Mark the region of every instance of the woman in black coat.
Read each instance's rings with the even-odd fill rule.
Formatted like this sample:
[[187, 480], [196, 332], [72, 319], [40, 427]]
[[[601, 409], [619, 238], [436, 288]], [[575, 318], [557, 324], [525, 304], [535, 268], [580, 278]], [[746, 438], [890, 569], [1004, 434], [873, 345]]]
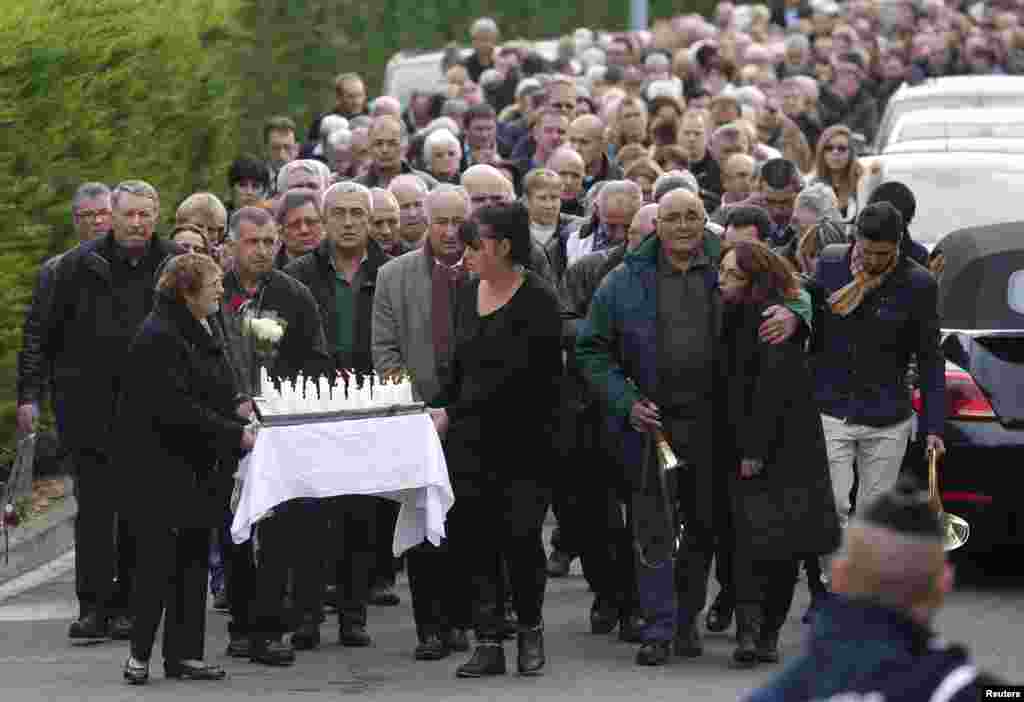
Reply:
[[792, 602], [800, 559], [810, 554], [827, 554], [838, 546], [839, 528], [834, 506], [824, 435], [814, 396], [805, 354], [799, 339], [772, 346], [759, 341], [758, 332], [764, 309], [799, 294], [798, 280], [788, 262], [757, 242], [741, 242], [723, 251], [719, 279], [724, 303], [721, 368], [726, 418], [718, 447], [719, 469], [727, 471], [735, 534], [734, 580], [736, 589], [738, 646], [732, 659], [741, 667], [778, 660], [778, 636]]
[[477, 648], [471, 659], [457, 670], [458, 677], [480, 677], [505, 673], [500, 560], [507, 563], [518, 622], [518, 673], [537, 676], [545, 664], [542, 629], [542, 610], [546, 580], [546, 562], [542, 541], [543, 521], [549, 506], [562, 370], [560, 306], [554, 291], [544, 279], [525, 269], [532, 252], [527, 210], [519, 203], [483, 208], [459, 233], [467, 247], [466, 264], [480, 277], [461, 287], [456, 298], [453, 376], [446, 408], [432, 411], [439, 434], [446, 439], [445, 451], [457, 504], [447, 516], [451, 548], [475, 588]]
[[166, 677], [211, 680], [225, 677], [223, 669], [203, 663], [207, 566], [210, 530], [221, 525], [238, 457], [254, 445], [254, 436], [242, 414], [251, 414], [251, 403], [241, 403], [219, 325], [210, 323], [218, 308], [223, 291], [221, 268], [208, 256], [191, 253], [172, 258], [159, 280], [154, 308], [142, 325], [131, 348], [116, 417], [119, 445], [114, 449], [115, 463], [124, 487], [123, 510], [137, 538], [137, 574], [134, 597], [131, 654], [124, 668], [124, 678], [137, 685], [148, 681], [149, 661], [161, 616], [165, 614], [162, 651]]

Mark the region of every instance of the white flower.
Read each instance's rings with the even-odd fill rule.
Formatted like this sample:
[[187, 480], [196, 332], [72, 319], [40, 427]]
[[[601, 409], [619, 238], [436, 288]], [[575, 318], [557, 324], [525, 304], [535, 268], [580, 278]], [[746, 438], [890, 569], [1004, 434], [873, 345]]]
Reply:
[[273, 344], [276, 344], [282, 337], [284, 333], [284, 329], [282, 325], [274, 319], [257, 317], [249, 319], [249, 331], [257, 340]]

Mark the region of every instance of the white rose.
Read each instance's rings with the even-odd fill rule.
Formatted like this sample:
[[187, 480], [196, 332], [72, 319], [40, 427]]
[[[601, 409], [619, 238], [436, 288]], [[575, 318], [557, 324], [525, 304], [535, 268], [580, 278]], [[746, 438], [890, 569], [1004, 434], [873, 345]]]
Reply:
[[265, 318], [255, 318], [250, 321], [250, 332], [258, 339], [271, 343], [277, 343], [282, 337], [284, 332], [283, 328], [276, 320]]

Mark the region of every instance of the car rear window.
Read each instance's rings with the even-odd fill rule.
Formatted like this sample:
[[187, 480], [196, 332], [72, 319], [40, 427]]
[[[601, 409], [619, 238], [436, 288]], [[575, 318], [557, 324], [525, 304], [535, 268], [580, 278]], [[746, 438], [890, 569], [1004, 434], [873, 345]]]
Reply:
[[1019, 314], [1024, 314], [1024, 270], [1019, 270], [1010, 275], [1008, 283], [1008, 304], [1011, 309]]

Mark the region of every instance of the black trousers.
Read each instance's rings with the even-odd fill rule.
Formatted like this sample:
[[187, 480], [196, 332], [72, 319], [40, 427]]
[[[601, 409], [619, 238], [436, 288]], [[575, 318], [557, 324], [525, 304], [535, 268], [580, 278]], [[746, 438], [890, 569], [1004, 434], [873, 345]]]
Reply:
[[543, 521], [550, 503], [550, 491], [534, 484], [520, 482], [512, 484], [492, 484], [473, 494], [459, 497], [447, 517], [449, 543], [471, 586], [476, 636], [479, 641], [501, 641], [503, 625], [502, 609], [493, 605], [502, 602], [502, 576], [498, 560], [503, 557], [508, 568], [514, 607], [521, 628], [533, 628], [542, 624], [542, 610], [547, 577], [545, 565], [546, 561], [542, 540]]
[[[334, 572], [328, 572], [326, 576], [334, 581], [337, 586], [339, 622], [366, 625], [369, 596], [379, 558], [378, 545], [378, 512], [382, 498], [370, 496], [345, 496], [326, 498], [322, 502], [329, 525], [329, 543], [336, 544], [332, 563]], [[323, 590], [322, 582], [315, 590], [319, 593]], [[318, 595], [316, 608], [319, 612], [320, 600]], [[307, 539], [316, 537], [307, 533]], [[392, 540], [388, 540], [389, 551]]]
[[721, 596], [728, 602], [735, 601], [733, 565], [735, 559], [734, 552], [734, 543], [735, 539], [728, 483], [728, 476], [720, 472], [716, 472], [714, 488], [715, 501], [714, 512], [714, 548], [715, 576], [721, 588]]
[[409, 550], [406, 554], [407, 570], [418, 639], [422, 642], [429, 636], [442, 634], [455, 629], [469, 629], [472, 623], [471, 588], [463, 568], [459, 564], [450, 546], [450, 542], [446, 540], [437, 547], [425, 542]]
[[138, 569], [132, 611], [134, 618], [131, 645], [131, 653], [137, 660], [148, 661], [151, 656], [157, 630], [162, 617], [164, 621], [162, 652], [165, 661], [202, 660], [204, 653], [206, 604], [206, 587], [210, 530], [206, 528], [181, 528], [173, 531], [167, 527], [151, 528], [140, 522], [135, 524]]
[[127, 612], [132, 606], [133, 579], [136, 568], [136, 544], [133, 526], [125, 520], [118, 518], [116, 489], [110, 476], [111, 467], [107, 456], [100, 451], [74, 450], [72, 454], [75, 494], [78, 509], [74, 524], [76, 555], [76, 593], [82, 616], [95, 612], [102, 618], [114, 614]]
[[239, 545], [231, 541], [226, 548], [225, 561], [226, 579], [231, 584], [228, 592], [231, 620], [227, 628], [232, 638], [250, 638], [263, 641], [279, 640], [289, 628], [284, 616], [282, 598], [287, 583], [290, 542], [288, 526], [279, 514], [259, 521], [255, 528], [260, 553], [255, 554], [252, 539]]
[[797, 557], [773, 559], [758, 555], [744, 545], [741, 538], [737, 543], [734, 571], [736, 575], [736, 607], [753, 606], [759, 607], [763, 618], [762, 631], [768, 635], [776, 635], [784, 624], [793, 600], [800, 561]]
[[383, 498], [374, 498], [377, 503], [377, 521], [376, 530], [377, 560], [373, 575], [373, 586], [393, 586], [396, 580], [397, 568], [397, 561], [393, 553], [393, 546], [394, 534], [401, 505], [396, 501]]

